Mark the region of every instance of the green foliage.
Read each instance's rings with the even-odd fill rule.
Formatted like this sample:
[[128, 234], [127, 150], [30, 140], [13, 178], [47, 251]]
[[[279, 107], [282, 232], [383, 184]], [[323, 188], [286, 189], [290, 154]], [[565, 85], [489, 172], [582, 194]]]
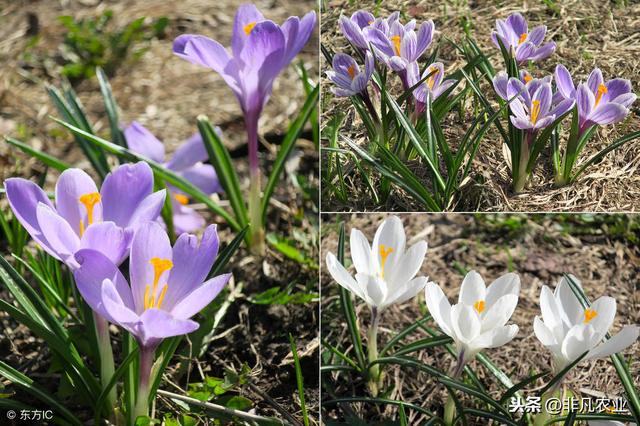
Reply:
[[148, 22], [144, 17], [136, 19], [121, 27], [115, 27], [113, 20], [114, 16], [112, 10], [106, 10], [100, 16], [83, 19], [76, 19], [71, 16], [59, 16], [59, 22], [67, 29], [61, 49], [62, 56], [65, 60], [61, 73], [72, 80], [80, 80], [92, 77], [95, 73], [96, 67], [102, 67], [108, 75], [114, 74], [130, 54], [137, 59], [146, 51], [147, 47], [134, 49], [135, 45], [141, 42], [148, 42], [155, 38], [162, 38], [169, 21], [165, 16]]

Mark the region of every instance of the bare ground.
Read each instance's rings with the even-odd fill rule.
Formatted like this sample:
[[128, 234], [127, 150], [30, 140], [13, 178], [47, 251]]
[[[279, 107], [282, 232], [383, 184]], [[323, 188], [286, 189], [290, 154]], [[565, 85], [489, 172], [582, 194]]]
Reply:
[[[617, 77], [629, 79], [635, 89], [640, 85], [640, 69], [637, 58], [640, 48], [640, 5], [636, 2], [612, 2], [568, 0], [548, 3], [556, 5], [555, 10], [541, 1], [516, 2], [500, 1], [385, 1], [378, 5], [373, 1], [353, 2], [334, 0], [328, 2], [322, 16], [321, 42], [334, 51], [349, 52], [348, 42], [340, 32], [337, 21], [341, 14], [349, 15], [358, 9], [368, 9], [378, 16], [386, 16], [396, 10], [401, 11], [403, 21], [434, 19], [436, 29], [433, 46], [447, 37], [456, 42], [465, 38], [461, 23], [465, 18], [471, 22], [471, 33], [482, 50], [489, 55], [496, 70], [502, 69], [501, 57], [489, 37], [497, 19], [505, 19], [511, 12], [520, 11], [528, 21], [530, 28], [540, 24], [548, 25], [547, 40], [552, 39], [558, 44], [555, 54], [530, 69], [536, 77], [552, 73], [557, 63], [563, 63], [572, 73], [575, 82], [585, 79], [595, 66], [601, 69], [606, 79]], [[573, 185], [554, 189], [552, 167], [548, 156], [544, 152], [531, 180], [532, 184], [523, 194], [515, 195], [510, 188], [510, 172], [502, 152], [502, 140], [494, 127], [482, 142], [473, 165], [471, 179], [462, 189], [450, 209], [457, 211], [541, 211], [593, 211], [616, 212], [637, 211], [640, 206], [640, 142], [636, 140], [609, 154], [599, 163], [590, 167]], [[424, 211], [401, 190], [395, 190], [385, 206], [375, 206], [358, 173], [346, 175], [350, 196], [347, 204], [323, 194], [323, 211]], [[640, 129], [637, 101], [629, 117], [621, 123], [600, 128], [582, 152], [578, 165], [623, 135]], [[349, 109], [349, 100], [336, 99], [327, 89], [332, 83], [323, 78], [323, 125], [337, 112]], [[463, 118], [449, 117], [444, 128], [449, 140], [462, 136], [474, 117], [468, 105]], [[465, 65], [462, 56], [451, 46], [443, 42], [438, 60], [443, 62], [448, 73]], [[363, 144], [367, 143], [361, 122], [355, 118], [342, 128], [343, 134]], [[484, 82], [481, 88], [487, 93], [494, 93]], [[326, 60], [322, 57], [322, 71], [329, 69]]]
[[[487, 349], [484, 353], [516, 383], [533, 374], [550, 368], [551, 355], [534, 337], [532, 325], [534, 316], [539, 314], [539, 297], [542, 284], [554, 288], [563, 273], [572, 273], [580, 279], [587, 295], [592, 301], [603, 295], [613, 296], [618, 304], [613, 330], [618, 331], [623, 325], [640, 323], [640, 285], [637, 277], [640, 270], [640, 252], [636, 241], [640, 220], [637, 215], [567, 215], [423, 214], [401, 214], [409, 245], [423, 239], [428, 242], [429, 248], [421, 273], [441, 286], [452, 303], [457, 299], [460, 285], [466, 271], [476, 269], [488, 284], [506, 272], [513, 271], [520, 275], [522, 285], [518, 306], [511, 320], [521, 328], [513, 342], [497, 349]], [[392, 389], [388, 398], [413, 403], [441, 415], [447, 392], [426, 374], [394, 367], [386, 370], [385, 386]], [[583, 396], [620, 396], [625, 392], [609, 359], [581, 363], [569, 376], [566, 382], [568, 388]], [[334, 282], [323, 264], [321, 274], [322, 315], [321, 322], [321, 338], [351, 354], [350, 340], [338, 296], [338, 284]], [[360, 229], [371, 241], [378, 225], [387, 216], [382, 214], [323, 214], [321, 253], [323, 259], [329, 251], [336, 254], [339, 222], [344, 221], [347, 238], [345, 258], [350, 266], [348, 235], [352, 228]], [[422, 293], [409, 302], [391, 307], [383, 313], [378, 348], [382, 347], [393, 335], [428, 313]], [[321, 400], [326, 401], [337, 396], [367, 396], [363, 380], [354, 373], [332, 373], [333, 394], [323, 387]], [[396, 410], [388, 407], [381, 409], [370, 404], [352, 403], [352, 407], [357, 416], [370, 423], [399, 419]], [[435, 350], [422, 350], [414, 357], [445, 372], [452, 367], [452, 358], [442, 347]], [[470, 365], [493, 395], [502, 395], [505, 390], [496, 384], [496, 379], [479, 362], [475, 361]], [[640, 384], [640, 343], [624, 351], [637, 388]], [[369, 309], [357, 298], [354, 303], [361, 331], [369, 325]], [[323, 422], [336, 418], [343, 420], [344, 413], [333, 406], [324, 406], [322, 413]], [[408, 411], [409, 424], [421, 424], [422, 414]], [[416, 331], [409, 336], [407, 342], [428, 337], [424, 331]], [[540, 391], [545, 382], [540, 379], [526, 391]], [[478, 403], [467, 400], [464, 404], [469, 407]], [[427, 326], [438, 328], [431, 320]]]

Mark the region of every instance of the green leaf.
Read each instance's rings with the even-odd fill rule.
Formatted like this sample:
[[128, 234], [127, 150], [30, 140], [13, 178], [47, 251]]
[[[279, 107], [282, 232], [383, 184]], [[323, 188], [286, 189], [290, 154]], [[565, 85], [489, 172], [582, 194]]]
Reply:
[[44, 164], [53, 168], [59, 171], [63, 171], [72, 167], [64, 162], [52, 156], [41, 151], [39, 151], [22, 142], [10, 137], [5, 136], [6, 142], [16, 147], [28, 155], [33, 157], [39, 160]]
[[292, 335], [290, 333], [289, 337], [292, 354], [294, 359], [294, 363], [296, 376], [296, 380], [302, 413], [304, 426], [309, 426], [309, 419], [306, 406], [305, 399], [304, 390], [304, 386], [301, 367], [299, 359], [295, 342]]
[[286, 135], [279, 149], [265, 188], [263, 192], [261, 209], [264, 224], [266, 220], [266, 216], [270, 198], [273, 194], [277, 183], [284, 168], [287, 158], [299, 137], [299, 136], [312, 113], [316, 109], [319, 97], [320, 84], [316, 86], [307, 98], [303, 106], [295, 120], [290, 125]]
[[128, 148], [128, 146], [123, 133], [119, 125], [118, 108], [112, 92], [111, 86], [105, 73], [100, 67], [97, 67], [96, 72], [106, 111], [109, 122], [112, 142], [125, 148]]

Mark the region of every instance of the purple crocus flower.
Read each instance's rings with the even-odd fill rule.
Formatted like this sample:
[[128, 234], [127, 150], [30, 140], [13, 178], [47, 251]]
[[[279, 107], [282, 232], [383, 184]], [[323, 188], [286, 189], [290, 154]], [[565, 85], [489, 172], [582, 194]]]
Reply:
[[417, 32], [415, 30], [416, 24], [414, 20], [403, 26], [398, 20], [397, 15], [393, 15], [393, 19], [390, 18], [386, 21], [382, 20], [378, 20], [368, 27], [363, 30], [363, 34], [372, 45], [378, 58], [393, 70], [400, 73], [405, 73], [409, 64], [415, 62], [425, 53], [432, 41], [434, 29], [434, 23], [430, 20], [422, 23]]
[[185, 34], [176, 38], [173, 45], [173, 50], [176, 55], [192, 63], [210, 68], [219, 73], [234, 92], [242, 108], [249, 137], [249, 157], [251, 170], [258, 171], [257, 151], [258, 147], [257, 134], [259, 116], [271, 93], [274, 80], [293, 59], [308, 41], [315, 26], [316, 18], [315, 12], [309, 12], [301, 19], [297, 17], [290, 17], [280, 26], [265, 18], [253, 4], [245, 4], [240, 6], [235, 16], [230, 52], [218, 42], [204, 36]]
[[[193, 184], [205, 194], [210, 194], [222, 192], [221, 186], [214, 168], [210, 165], [202, 163], [208, 160], [208, 155], [200, 133], [195, 134], [177, 149], [171, 158], [165, 163], [165, 149], [163, 143], [156, 138], [152, 133], [138, 122], [134, 121], [123, 131], [128, 145], [131, 150], [167, 167]], [[188, 195], [176, 188], [170, 187], [170, 193], [172, 204], [173, 222], [175, 230], [178, 235], [184, 232], [193, 232], [205, 226], [205, 219], [193, 209], [187, 206], [189, 200]], [[221, 131], [216, 127], [217, 132]]]
[[630, 112], [629, 108], [637, 97], [633, 92], [630, 81], [625, 79], [617, 78], [605, 82], [601, 70], [596, 67], [590, 74], [586, 83], [580, 83], [575, 87], [571, 76], [565, 66], [558, 64], [555, 73], [557, 87], [562, 96], [567, 99], [575, 99], [578, 111], [580, 133], [595, 124], [604, 125], [618, 122], [624, 119]]
[[555, 42], [549, 42], [542, 45], [546, 32], [546, 25], [540, 25], [529, 31], [527, 23], [521, 14], [517, 13], [513, 13], [505, 20], [496, 19], [496, 30], [492, 32], [492, 40], [499, 49], [500, 45], [498, 39], [502, 42], [503, 46], [513, 55], [518, 63], [522, 64], [529, 60], [534, 61], [538, 61], [546, 58], [552, 54], [555, 50], [556, 46]]
[[368, 50], [365, 54], [365, 64], [362, 71], [356, 61], [349, 55], [342, 53], [335, 54], [333, 61], [333, 71], [327, 71], [326, 74], [329, 79], [339, 87], [332, 87], [331, 90], [336, 96], [343, 97], [358, 95], [366, 91], [368, 83], [370, 80], [374, 70], [374, 57]]
[[78, 250], [90, 248], [100, 252], [114, 263], [118, 265], [127, 257], [132, 237], [137, 228], [144, 222], [157, 219], [165, 199], [165, 190], [153, 193], [153, 174], [149, 166], [143, 162], [132, 164], [123, 164], [107, 175], [99, 193], [92, 178], [81, 169], [74, 168], [65, 170], [60, 176], [55, 186], [55, 207], [50, 201], [44, 191], [34, 183], [21, 178], [11, 178], [4, 181], [9, 203], [16, 217], [38, 244], [49, 254], [73, 268], [78, 266], [73, 256]]
[[375, 20], [374, 16], [370, 12], [363, 10], [358, 10], [349, 18], [343, 15], [339, 19], [339, 25], [345, 37], [356, 47], [363, 50], [369, 49], [368, 43], [362, 31], [365, 28], [373, 24]]
[[435, 62], [426, 67], [421, 76], [418, 64], [414, 63], [410, 64], [408, 70], [408, 78], [409, 86], [412, 87], [417, 84], [421, 79], [427, 78], [424, 82], [414, 89], [413, 95], [420, 104], [426, 104], [428, 95], [432, 102], [453, 85], [456, 81], [452, 79], [443, 80], [444, 76], [444, 68], [443, 64], [439, 62]]
[[564, 100], [553, 106], [553, 97], [551, 83], [539, 80], [539, 85], [531, 95], [528, 89], [517, 79], [513, 79], [508, 82], [507, 95], [510, 99], [515, 96], [517, 97], [512, 100], [509, 106], [513, 115], [510, 118], [513, 125], [521, 130], [536, 131], [547, 127], [553, 123], [555, 119], [569, 110], [573, 105], [573, 100]]
[[115, 264], [100, 252], [92, 249], [79, 250], [74, 257], [80, 266], [74, 273], [78, 290], [91, 308], [101, 317], [124, 328], [134, 336], [140, 347], [140, 379], [134, 418], [148, 413], [149, 378], [156, 348], [164, 338], [191, 333], [200, 326], [191, 318], [210, 303], [220, 292], [229, 279], [231, 274], [224, 274], [205, 280], [216, 258], [219, 244], [215, 224], [206, 228], [199, 244], [195, 235], [182, 234], [172, 248], [166, 233], [157, 222], [148, 222], [140, 226], [133, 239], [129, 265], [130, 285]]

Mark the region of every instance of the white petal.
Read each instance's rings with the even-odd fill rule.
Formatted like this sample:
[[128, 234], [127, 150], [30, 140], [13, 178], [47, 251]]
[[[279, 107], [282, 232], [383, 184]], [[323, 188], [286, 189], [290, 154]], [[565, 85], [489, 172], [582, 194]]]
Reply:
[[425, 294], [425, 298], [428, 310], [435, 321], [443, 332], [451, 337], [454, 337], [451, 321], [451, 305], [440, 287], [435, 282], [430, 282], [426, 284]]
[[417, 277], [406, 283], [401, 287], [393, 291], [387, 298], [387, 304], [396, 303], [402, 303], [412, 298], [417, 295], [420, 291], [424, 289], [428, 281], [428, 277]]
[[600, 341], [606, 334], [613, 324], [616, 312], [616, 300], [610, 297], [604, 296], [599, 298], [591, 305], [590, 309], [596, 312], [596, 316], [592, 318], [589, 323], [593, 326], [598, 336], [598, 341]]
[[503, 345], [511, 341], [517, 333], [519, 329], [517, 325], [513, 324], [506, 326], [502, 326], [494, 328], [483, 333], [471, 342], [469, 345], [479, 349], [490, 348], [495, 348]]
[[640, 334], [640, 327], [636, 325], [629, 325], [624, 327], [621, 331], [610, 339], [604, 342], [591, 351], [586, 358], [589, 359], [603, 358], [622, 351], [637, 341]]
[[359, 285], [364, 291], [364, 297], [368, 304], [378, 307], [382, 307], [384, 305], [387, 294], [387, 290], [384, 282], [378, 279], [377, 277], [365, 274], [358, 273], [356, 275], [356, 279]]
[[[561, 314], [563, 314], [563, 318], [569, 327], [583, 322], [584, 309], [565, 278], [563, 276], [554, 293], [556, 298], [559, 302], [561, 307]], [[581, 288], [580, 282], [573, 276], [571, 276], [572, 280]]]
[[371, 254], [371, 249], [368, 241], [362, 232], [356, 229], [352, 229], [350, 240], [350, 248], [352, 261], [356, 270], [358, 273], [375, 274], [376, 272], [373, 268], [373, 260]]
[[540, 306], [541, 310], [542, 318], [547, 326], [551, 329], [555, 328], [562, 323], [562, 315], [556, 299], [548, 286], [544, 285], [541, 291], [540, 300]]
[[344, 288], [353, 293], [362, 299], [365, 299], [364, 293], [357, 282], [332, 253], [328, 253], [326, 259], [327, 269], [335, 281]]
[[466, 274], [461, 286], [458, 303], [467, 305], [468, 306], [473, 306], [478, 300], [484, 301], [486, 296], [486, 290], [484, 281], [478, 272], [472, 270]]
[[385, 261], [385, 270], [391, 271], [395, 269], [397, 264], [405, 250], [406, 238], [402, 222], [397, 216], [391, 216], [383, 221], [377, 230], [373, 240], [372, 251], [372, 255], [377, 265], [381, 265], [381, 260], [380, 253], [381, 245], [384, 245], [385, 250], [392, 250], [388, 255]]
[[518, 303], [518, 296], [513, 294], [506, 294], [497, 300], [485, 313], [481, 318], [482, 325], [481, 332], [483, 332], [496, 327], [501, 327], [505, 325], [512, 315]]
[[465, 343], [469, 343], [480, 335], [480, 331], [481, 327], [479, 317], [476, 311], [470, 306], [463, 304], [455, 304], [451, 310], [451, 320], [453, 329], [459, 340]]
[[570, 329], [562, 343], [562, 353], [564, 357], [571, 362], [576, 359], [581, 355], [591, 349], [589, 345], [592, 337], [595, 332], [592, 326], [585, 324], [579, 324]]
[[507, 273], [498, 278], [487, 287], [486, 296], [486, 309], [490, 309], [493, 304], [494, 303], [503, 296], [507, 294], [513, 294], [518, 296], [520, 291], [520, 279], [517, 273]]
[[401, 257], [396, 265], [387, 264], [385, 267], [385, 280], [391, 284], [391, 286], [401, 286], [405, 284], [417, 274], [423, 264], [427, 248], [427, 243], [424, 241], [420, 241], [407, 250]]
[[540, 342], [545, 346], [551, 346], [557, 344], [555, 337], [552, 332], [544, 323], [538, 315], [534, 319], [534, 333]]

